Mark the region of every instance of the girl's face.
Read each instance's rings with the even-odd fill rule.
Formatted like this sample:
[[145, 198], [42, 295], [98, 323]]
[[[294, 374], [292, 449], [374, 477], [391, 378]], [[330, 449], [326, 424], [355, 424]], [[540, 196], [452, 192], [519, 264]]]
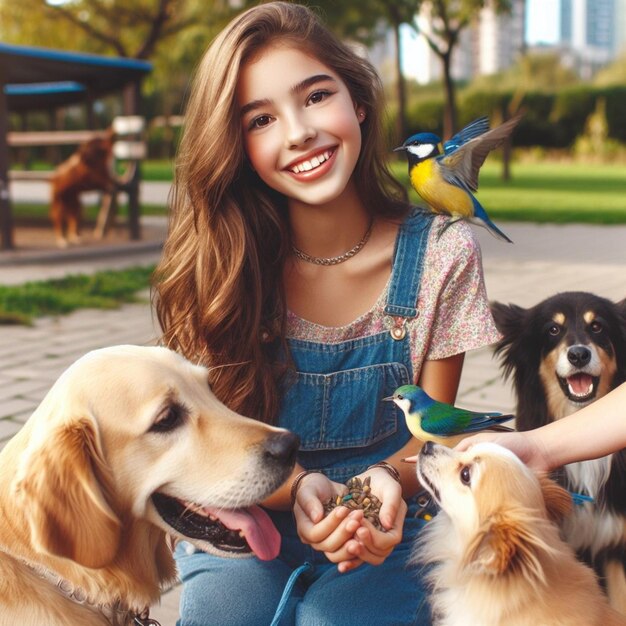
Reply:
[[242, 67], [237, 88], [237, 99], [240, 110], [245, 149], [251, 165], [265, 183], [291, 200], [310, 205], [321, 205], [338, 198], [345, 190], [352, 176], [361, 148], [360, 122], [364, 119], [364, 111], [354, 103], [346, 86], [339, 76], [315, 58], [293, 47], [270, 46]]

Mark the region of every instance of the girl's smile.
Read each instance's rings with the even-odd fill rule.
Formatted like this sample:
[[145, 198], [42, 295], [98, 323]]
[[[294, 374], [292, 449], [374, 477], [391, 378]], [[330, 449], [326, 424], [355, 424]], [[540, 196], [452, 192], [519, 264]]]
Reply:
[[242, 66], [237, 88], [237, 99], [240, 110], [245, 149], [251, 166], [265, 183], [288, 198], [289, 202], [317, 206], [329, 203], [352, 190], [351, 179], [361, 148], [361, 131], [358, 114], [361, 109], [354, 103], [344, 82], [329, 68], [313, 57], [296, 48], [283, 45], [270, 46]]
[[298, 177], [307, 180], [323, 175], [332, 167], [333, 158], [336, 153], [336, 147], [321, 151], [309, 158], [299, 159], [289, 165], [285, 168]]

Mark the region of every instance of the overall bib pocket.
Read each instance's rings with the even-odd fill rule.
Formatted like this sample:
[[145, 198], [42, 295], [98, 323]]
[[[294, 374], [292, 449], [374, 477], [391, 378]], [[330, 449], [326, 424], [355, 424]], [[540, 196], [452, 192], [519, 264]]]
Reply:
[[410, 382], [410, 375], [405, 365], [395, 362], [372, 365], [324, 374], [296, 372], [295, 383], [287, 391], [283, 402], [281, 426], [298, 433], [301, 438], [301, 451], [316, 451], [368, 446], [378, 443], [397, 432], [398, 419], [403, 419], [394, 403], [371, 400], [376, 398], [380, 399], [390, 395], [400, 386]]

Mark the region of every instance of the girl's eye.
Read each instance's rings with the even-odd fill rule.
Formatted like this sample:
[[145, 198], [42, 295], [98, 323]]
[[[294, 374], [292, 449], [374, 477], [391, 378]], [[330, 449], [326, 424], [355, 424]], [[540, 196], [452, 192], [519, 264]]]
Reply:
[[471, 482], [471, 476], [470, 467], [468, 466], [464, 466], [461, 468], [460, 475], [460, 479], [463, 484], [467, 486], [469, 486]]
[[262, 128], [266, 126], [270, 123], [271, 119], [270, 115], [262, 115], [255, 118], [250, 122], [249, 126], [249, 130], [252, 130], [256, 128]]
[[332, 95], [332, 92], [325, 90], [319, 90], [312, 93], [307, 100], [307, 104], [316, 104], [325, 100], [328, 96]]

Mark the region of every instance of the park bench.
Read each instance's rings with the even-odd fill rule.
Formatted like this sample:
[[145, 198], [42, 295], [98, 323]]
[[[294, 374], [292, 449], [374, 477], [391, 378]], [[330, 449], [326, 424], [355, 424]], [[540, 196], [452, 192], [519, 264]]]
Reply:
[[[139, 116], [120, 116], [113, 119], [112, 126], [116, 139], [113, 146], [113, 155], [116, 162], [122, 162], [126, 165], [123, 173], [115, 176], [115, 190], [111, 193], [103, 192], [94, 230], [94, 236], [99, 239], [105, 236], [115, 219], [118, 204], [117, 197], [119, 193], [126, 193], [129, 201], [129, 226], [132, 238], [138, 238], [138, 224], [139, 210], [138, 199], [140, 170], [139, 166], [146, 154], [146, 147], [143, 135], [145, 124], [144, 118]], [[82, 130], [72, 131], [62, 130], [60, 131], [16, 131], [7, 133], [7, 142], [10, 147], [34, 147], [70, 145], [77, 146], [95, 138], [107, 136], [107, 130]], [[10, 181], [50, 181], [54, 173], [54, 169], [41, 171], [12, 169], [8, 173]]]

